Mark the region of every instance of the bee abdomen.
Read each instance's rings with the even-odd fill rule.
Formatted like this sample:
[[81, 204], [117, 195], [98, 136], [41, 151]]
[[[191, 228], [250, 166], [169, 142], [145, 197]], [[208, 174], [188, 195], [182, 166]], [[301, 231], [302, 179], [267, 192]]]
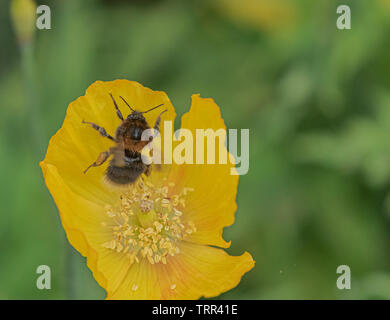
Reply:
[[129, 184], [134, 183], [137, 179], [144, 171], [144, 170], [143, 166], [135, 165], [131, 167], [127, 166], [122, 167], [111, 165], [107, 168], [106, 174], [107, 178], [112, 182], [118, 184]]

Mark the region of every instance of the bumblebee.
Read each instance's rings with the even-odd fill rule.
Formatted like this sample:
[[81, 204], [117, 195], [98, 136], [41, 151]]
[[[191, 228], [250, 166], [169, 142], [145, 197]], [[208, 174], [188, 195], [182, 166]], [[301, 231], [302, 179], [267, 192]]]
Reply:
[[[126, 101], [123, 97], [119, 96], [130, 109], [131, 113], [124, 119], [112, 94], [110, 93], [118, 118], [121, 120], [121, 124], [116, 128], [115, 136], [108, 134], [104, 128], [94, 123], [82, 120], [82, 123], [91, 125], [96, 130], [103, 136], [115, 142], [115, 146], [106, 151], [100, 153], [96, 161], [86, 168], [85, 173], [92, 167], [96, 167], [101, 165], [106, 162], [108, 158], [112, 157], [108, 166], [105, 174], [109, 181], [121, 185], [132, 184], [143, 174], [150, 175], [151, 171], [151, 165], [144, 164], [141, 157], [141, 151], [148, 143], [152, 141], [155, 135], [150, 137], [148, 141], [141, 141], [143, 130], [151, 129], [144, 116], [145, 114], [164, 105], [162, 104], [158, 105], [146, 111], [142, 112], [134, 110]], [[158, 116], [154, 125], [155, 132], [158, 132], [162, 116], [168, 109], [164, 109]]]

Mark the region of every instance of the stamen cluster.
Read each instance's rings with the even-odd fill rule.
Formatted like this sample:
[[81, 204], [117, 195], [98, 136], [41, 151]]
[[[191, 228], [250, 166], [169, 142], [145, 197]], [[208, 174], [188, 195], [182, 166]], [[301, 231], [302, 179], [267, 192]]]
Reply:
[[129, 190], [123, 193], [120, 198], [120, 202], [117, 207], [109, 206], [105, 207], [109, 220], [103, 224], [112, 230], [113, 239], [102, 244], [104, 247], [124, 253], [133, 262], [139, 262], [141, 258], [146, 258], [151, 264], [160, 263], [167, 264], [167, 256], [173, 256], [180, 253], [178, 242], [185, 239], [189, 235], [197, 231], [194, 224], [182, 218], [182, 210], [186, 207], [185, 198], [189, 191], [194, 191], [190, 188], [185, 188], [178, 194], [172, 194], [173, 183], [169, 183], [162, 187], [155, 187], [152, 183], [148, 182], [140, 181]]

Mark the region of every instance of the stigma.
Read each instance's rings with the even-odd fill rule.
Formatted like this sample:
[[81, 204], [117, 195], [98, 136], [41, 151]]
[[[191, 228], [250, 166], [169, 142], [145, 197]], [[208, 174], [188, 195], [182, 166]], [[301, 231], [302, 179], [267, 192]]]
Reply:
[[104, 227], [108, 228], [111, 232], [113, 239], [102, 244], [103, 247], [125, 254], [129, 259], [131, 263], [139, 263], [141, 259], [146, 259], [149, 263], [154, 264], [159, 263], [166, 264], [168, 256], [174, 256], [180, 254], [179, 243], [197, 230], [193, 222], [183, 218], [183, 210], [186, 204], [186, 195], [194, 189], [190, 188], [183, 188], [180, 193], [173, 193], [174, 182], [168, 183], [161, 187], [156, 187], [148, 181], [140, 181], [128, 190], [122, 193], [118, 205], [114, 206], [106, 206], [106, 212], [108, 219], [102, 223]]

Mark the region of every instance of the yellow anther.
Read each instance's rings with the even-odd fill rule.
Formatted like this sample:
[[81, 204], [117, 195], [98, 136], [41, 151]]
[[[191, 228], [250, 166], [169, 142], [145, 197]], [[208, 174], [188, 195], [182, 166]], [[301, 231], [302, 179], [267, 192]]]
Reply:
[[167, 199], [165, 198], [161, 200], [161, 206], [164, 208], [168, 208], [170, 204], [170, 201]]

